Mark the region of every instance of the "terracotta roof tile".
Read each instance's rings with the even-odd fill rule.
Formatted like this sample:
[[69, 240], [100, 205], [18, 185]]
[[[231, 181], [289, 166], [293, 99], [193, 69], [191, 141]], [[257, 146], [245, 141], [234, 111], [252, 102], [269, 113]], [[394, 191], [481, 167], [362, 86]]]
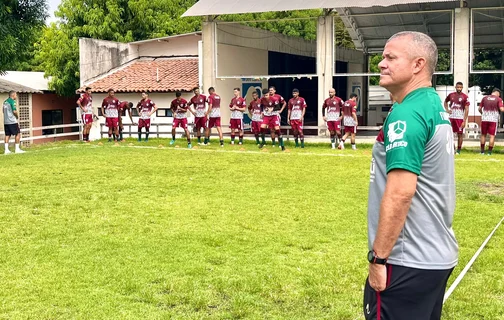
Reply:
[[191, 91], [194, 87], [198, 86], [199, 79], [198, 74], [198, 59], [194, 58], [178, 58], [174, 59], [139, 60], [122, 69], [116, 71], [83, 87], [79, 88], [78, 92], [83, 92], [85, 87], [91, 87], [93, 92], [106, 92], [111, 88], [118, 92], [139, 92], [143, 91], [158, 92]]

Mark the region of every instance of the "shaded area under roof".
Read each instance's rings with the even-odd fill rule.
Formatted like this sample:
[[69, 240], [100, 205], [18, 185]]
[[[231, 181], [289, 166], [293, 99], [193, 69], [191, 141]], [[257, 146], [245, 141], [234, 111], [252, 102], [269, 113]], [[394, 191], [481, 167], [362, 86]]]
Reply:
[[[453, 9], [460, 7], [461, 0], [356, 0], [352, 1], [344, 0], [294, 0], [290, 1], [278, 0], [258, 0], [254, 1], [242, 0], [200, 0], [185, 12], [183, 16], [196, 16], [262, 12], [269, 11], [284, 11], [327, 8], [325, 9], [334, 9], [342, 19], [357, 49], [367, 52], [380, 52], [383, 48], [387, 39], [394, 34], [401, 31], [419, 31], [430, 35], [436, 42], [439, 48], [450, 49], [452, 41]], [[467, 6], [474, 9], [473, 14], [474, 28], [474, 48], [504, 48], [504, 0], [466, 0]]]

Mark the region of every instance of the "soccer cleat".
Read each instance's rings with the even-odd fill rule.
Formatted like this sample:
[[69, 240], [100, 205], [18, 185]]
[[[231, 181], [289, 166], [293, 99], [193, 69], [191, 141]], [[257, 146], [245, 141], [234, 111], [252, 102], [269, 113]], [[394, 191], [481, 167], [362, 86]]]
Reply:
[[483, 152], [481, 152], [480, 155], [485, 155], [485, 153]]
[[460, 151], [456, 151], [456, 155], [460, 155]]
[[201, 146], [202, 145], [204, 145], [200, 142], [196, 143]]
[[241, 142], [239, 142], [238, 145], [243, 145], [243, 143]]
[[17, 154], [27, 153], [26, 152], [26, 151], [19, 149], [14, 152]]
[[[335, 149], [337, 148], [333, 145], [332, 144], [331, 149], [335, 150], [333, 149]], [[338, 148], [339, 148], [339, 147], [338, 146]]]
[[221, 143], [220, 147], [224, 147], [223, 143], [222, 145]]
[[142, 141], [141, 138], [138, 138], [137, 141], [140, 142]]
[[171, 140], [170, 143], [170, 145], [173, 145], [175, 142], [175, 140]]
[[341, 150], [345, 149], [344, 144], [345, 143], [340, 143], [338, 147], [338, 149], [343, 149]]
[[261, 143], [259, 146], [259, 149], [264, 149], [262, 148], [266, 145]]
[[150, 140], [147, 138], [143, 141], [148, 142]]
[[488, 155], [486, 156], [491, 156], [493, 154], [490, 152], [486, 154]]
[[355, 145], [352, 145], [352, 150], [357, 150], [357, 149]]
[[188, 143], [188, 148], [191, 149], [192, 148], [192, 144], [190, 143]]
[[12, 152], [11, 151], [7, 149], [8, 150], [5, 150], [4, 154], [11, 154]]
[[231, 141], [230, 144], [233, 145], [234, 145], [234, 141]]
[[285, 151], [285, 146], [280, 146], [282, 151]]
[[109, 137], [108, 142], [112, 142], [112, 138], [110, 138]]

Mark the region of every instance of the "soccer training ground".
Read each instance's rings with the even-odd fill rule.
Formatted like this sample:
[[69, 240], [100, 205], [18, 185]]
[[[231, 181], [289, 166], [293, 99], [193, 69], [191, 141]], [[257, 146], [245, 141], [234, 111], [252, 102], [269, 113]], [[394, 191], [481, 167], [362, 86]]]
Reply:
[[[330, 150], [328, 144], [309, 145], [303, 150], [287, 146], [287, 153], [267, 145], [262, 152], [253, 144], [220, 147], [216, 144], [187, 150], [185, 141], [179, 139], [176, 146], [167, 147], [168, 140], [152, 140], [148, 143], [128, 141], [121, 144], [66, 142], [30, 147], [24, 155], [0, 155], [0, 236], [0, 319], [362, 319], [363, 286], [367, 272], [367, 234], [366, 215], [371, 146], [358, 145], [359, 150]], [[504, 156], [497, 150], [492, 157], [480, 156], [476, 150], [465, 150], [456, 158], [457, 204], [454, 225], [460, 248], [459, 264], [450, 280], [451, 284], [503, 216], [504, 190]], [[500, 227], [444, 306], [443, 319], [504, 319], [504, 227]]]

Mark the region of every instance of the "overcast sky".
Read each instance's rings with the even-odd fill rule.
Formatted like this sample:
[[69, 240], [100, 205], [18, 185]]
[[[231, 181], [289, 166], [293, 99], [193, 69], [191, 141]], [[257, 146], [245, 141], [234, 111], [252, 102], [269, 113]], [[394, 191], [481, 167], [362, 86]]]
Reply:
[[54, 21], [55, 21], [54, 14], [54, 12], [57, 8], [61, 1], [62, 0], [48, 0], [49, 10], [49, 17], [47, 20], [48, 23]]

